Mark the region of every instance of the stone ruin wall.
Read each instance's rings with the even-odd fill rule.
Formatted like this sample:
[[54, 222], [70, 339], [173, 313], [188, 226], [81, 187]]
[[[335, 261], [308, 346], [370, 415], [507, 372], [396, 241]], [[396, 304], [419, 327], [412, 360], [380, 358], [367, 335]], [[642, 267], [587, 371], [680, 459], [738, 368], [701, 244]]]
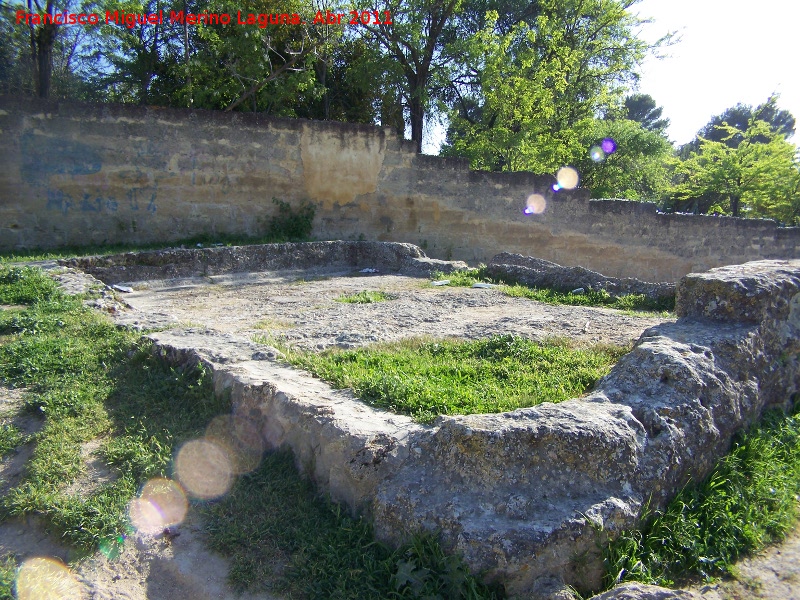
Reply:
[[[687, 275], [677, 284], [677, 319], [645, 330], [633, 349], [585, 396], [557, 404], [546, 403], [505, 413], [439, 417], [432, 427], [365, 405], [352, 396], [281, 362], [277, 352], [251, 341], [201, 328], [173, 328], [150, 335], [156, 353], [177, 366], [201, 362], [210, 370], [218, 394], [230, 394], [234, 414], [256, 422], [269, 447], [291, 447], [298, 467], [334, 499], [371, 518], [379, 538], [397, 544], [419, 529], [437, 532], [446, 549], [457, 552], [485, 581], [502, 583], [510, 596], [540, 600], [539, 586], [558, 579], [586, 593], [600, 588], [603, 568], [599, 547], [610, 537], [637, 525], [642, 506], [661, 507], [690, 479], [701, 480], [728, 450], [732, 437], [772, 407], [789, 408], [800, 390], [800, 260], [755, 262]], [[186, 249], [63, 261], [108, 283], [135, 279], [249, 271], [255, 264], [276, 268], [324, 264], [356, 268], [378, 265], [383, 270], [417, 274], [461, 266], [435, 263], [411, 245], [364, 242], [322, 242], [241, 248]]]
[[[765, 258], [800, 258], [800, 229], [777, 227], [774, 222], [700, 216], [658, 214], [653, 204], [614, 200], [590, 201], [586, 190], [552, 192], [553, 177], [522, 173], [470, 172], [467, 161], [417, 155], [412, 143], [400, 139], [388, 129], [365, 125], [272, 118], [260, 114], [50, 102], [0, 95], [0, 250], [85, 244], [166, 242], [201, 234], [259, 235], [275, 211], [273, 196], [296, 205], [307, 199], [318, 206], [313, 235], [319, 239], [361, 239], [415, 243], [435, 258], [485, 262], [502, 251], [537, 257], [567, 266], [581, 266], [613, 276], [672, 282], [689, 272]], [[547, 197], [545, 213], [529, 216], [521, 214], [527, 196], [535, 192]]]

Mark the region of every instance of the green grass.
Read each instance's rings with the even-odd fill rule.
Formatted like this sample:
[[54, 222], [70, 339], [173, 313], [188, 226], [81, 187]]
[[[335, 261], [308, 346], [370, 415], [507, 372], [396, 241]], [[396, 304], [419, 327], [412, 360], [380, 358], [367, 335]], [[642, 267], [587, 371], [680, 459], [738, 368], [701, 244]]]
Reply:
[[781, 412], [769, 412], [761, 423], [735, 440], [731, 451], [702, 483], [688, 486], [663, 510], [645, 517], [643, 529], [624, 533], [609, 545], [606, 556], [608, 586], [620, 581], [637, 581], [662, 585], [671, 585], [691, 577], [705, 578], [735, 574], [734, 562], [742, 556], [759, 550], [769, 543], [783, 539], [796, 521], [800, 488], [800, 414], [785, 415]]
[[[34, 436], [36, 444], [24, 481], [0, 499], [0, 518], [37, 513], [67, 541], [82, 549], [92, 550], [105, 541], [117, 539], [126, 532], [126, 504], [147, 477], [167, 473], [173, 448], [181, 441], [197, 434], [213, 416], [226, 410], [226, 403], [213, 397], [207, 375], [201, 372], [176, 372], [152, 356], [148, 344], [139, 341], [138, 335], [117, 329], [105, 317], [82, 306], [80, 299], [64, 296], [52, 287], [52, 281], [36, 269], [0, 269], [0, 297], [12, 297], [29, 305], [25, 311], [0, 314], [0, 333], [6, 334], [0, 350], [0, 378], [7, 383], [28, 388], [24, 409], [45, 416], [44, 428]], [[120, 476], [84, 497], [69, 496], [63, 491], [84, 469], [81, 453], [82, 444], [99, 437], [108, 439], [102, 455]]]
[[363, 304], [374, 303], [391, 300], [395, 298], [394, 296], [382, 291], [364, 290], [353, 294], [343, 295], [336, 298], [335, 301], [345, 303], [350, 303]]
[[537, 288], [526, 286], [515, 282], [489, 278], [485, 267], [454, 272], [449, 274], [434, 273], [433, 280], [449, 280], [449, 286], [458, 287], [470, 287], [476, 283], [492, 283], [499, 286], [500, 291], [509, 296], [524, 298], [550, 304], [557, 304], [579, 306], [597, 306], [638, 313], [645, 311], [649, 313], [656, 313], [660, 316], [669, 316], [669, 311], [674, 310], [674, 299], [657, 301], [649, 298], [642, 294], [631, 294], [615, 297], [604, 290], [597, 291], [591, 290], [581, 294], [546, 288]]
[[352, 388], [360, 399], [372, 405], [409, 415], [421, 422], [431, 422], [437, 415], [496, 413], [546, 402], [559, 402], [585, 393], [604, 375], [626, 350], [618, 347], [604, 346], [575, 350], [563, 342], [539, 343], [513, 336], [500, 336], [471, 342], [414, 340], [353, 350], [331, 350], [318, 354], [286, 350], [289, 361], [342, 388]]
[[[63, 541], [87, 552], [99, 549], [112, 557], [131, 527], [127, 517], [127, 505], [148, 478], [170, 474], [172, 458], [182, 442], [200, 436], [215, 415], [229, 411], [229, 401], [215, 397], [209, 375], [198, 368], [178, 372], [153, 355], [150, 344], [112, 325], [104, 316], [83, 307], [80, 298], [64, 297], [37, 269], [12, 270], [0, 265], [0, 295], [28, 305], [24, 311], [0, 311], [0, 381], [28, 388], [24, 409], [44, 415], [44, 427], [34, 436], [35, 448], [23, 481], [0, 499], [0, 519], [34, 514]], [[323, 499], [296, 471], [290, 453], [268, 454], [254, 473], [240, 478], [227, 498], [207, 505], [211, 545], [232, 557], [231, 582], [240, 589], [284, 589], [294, 597], [321, 598], [408, 598], [412, 597], [497, 598], [501, 595], [478, 584], [459, 559], [445, 555], [433, 538], [421, 538], [396, 551], [377, 543], [367, 523], [344, 516], [340, 508]], [[64, 490], [83, 470], [81, 447], [85, 442], [103, 439], [102, 456], [118, 477], [82, 496], [66, 494]], [[9, 557], [0, 564], [0, 598], [10, 598], [16, 563]], [[8, 446], [22, 442], [9, 431]]]
[[13, 588], [15, 579], [17, 565], [14, 557], [9, 555], [0, 558], [0, 600], [14, 600]]
[[17, 428], [9, 424], [0, 424], [0, 458], [1, 458], [13, 452], [17, 448], [25, 443], [26, 438]]
[[445, 555], [432, 537], [421, 537], [395, 551], [375, 541], [370, 527], [364, 520], [351, 518], [342, 508], [319, 498], [310, 483], [298, 477], [290, 452], [278, 452], [267, 456], [258, 471], [239, 479], [231, 494], [223, 501], [208, 508], [212, 548], [233, 558], [231, 577], [239, 590], [265, 588], [295, 597], [326, 599], [459, 598], [470, 599], [502, 597], [498, 593], [480, 585], [457, 557]]

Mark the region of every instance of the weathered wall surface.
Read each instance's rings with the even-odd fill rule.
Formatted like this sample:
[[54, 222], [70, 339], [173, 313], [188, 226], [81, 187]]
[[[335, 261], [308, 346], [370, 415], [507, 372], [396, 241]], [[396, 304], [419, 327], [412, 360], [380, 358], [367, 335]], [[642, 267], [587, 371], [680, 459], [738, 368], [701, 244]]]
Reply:
[[[416, 155], [413, 146], [386, 130], [370, 126], [270, 118], [262, 115], [121, 106], [42, 102], [31, 98], [0, 97], [0, 249], [113, 242], [169, 241], [205, 233], [259, 234], [274, 212], [273, 196], [296, 204], [307, 199], [319, 206], [313, 235], [322, 239], [359, 239], [409, 242], [423, 246], [432, 257], [487, 262], [496, 252], [516, 252], [570, 266], [580, 265], [613, 276], [672, 281], [689, 272], [762, 258], [800, 258], [800, 229], [778, 229], [773, 222], [699, 216], [658, 214], [652, 204], [617, 201], [589, 201], [585, 190], [552, 192], [553, 177], [525, 173], [499, 174], [469, 171], [466, 161]], [[521, 213], [528, 195], [542, 193], [548, 204], [543, 214], [526, 216]]]

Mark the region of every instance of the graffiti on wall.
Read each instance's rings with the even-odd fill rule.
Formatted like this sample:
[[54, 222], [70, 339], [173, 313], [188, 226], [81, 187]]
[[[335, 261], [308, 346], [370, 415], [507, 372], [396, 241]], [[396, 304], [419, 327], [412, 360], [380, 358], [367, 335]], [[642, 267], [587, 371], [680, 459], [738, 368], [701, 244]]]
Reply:
[[98, 152], [90, 146], [81, 142], [67, 138], [38, 135], [32, 131], [26, 131], [21, 137], [21, 147], [22, 161], [20, 169], [24, 180], [34, 185], [46, 187], [46, 208], [66, 215], [72, 211], [113, 214], [120, 211], [143, 212], [153, 215], [157, 213], [157, 186], [133, 187], [127, 190], [124, 200], [111, 195], [97, 195], [83, 191], [78, 198], [60, 188], [53, 188], [48, 185], [50, 177], [55, 175], [78, 176], [99, 173], [102, 169], [102, 160]]

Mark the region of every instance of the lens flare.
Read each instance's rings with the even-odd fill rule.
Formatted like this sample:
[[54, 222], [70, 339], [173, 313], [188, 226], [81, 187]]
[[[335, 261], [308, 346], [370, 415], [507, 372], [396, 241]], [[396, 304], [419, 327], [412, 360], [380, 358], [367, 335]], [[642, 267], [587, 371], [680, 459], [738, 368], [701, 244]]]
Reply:
[[534, 193], [529, 196], [526, 201], [526, 207], [523, 211], [525, 215], [536, 214], [540, 214], [545, 211], [547, 202], [543, 195]]
[[208, 500], [220, 497], [229, 490], [233, 482], [233, 470], [230, 458], [224, 448], [209, 440], [199, 439], [186, 442], [179, 451], [175, 461], [175, 472], [180, 483], [189, 494], [199, 499]]
[[573, 189], [577, 187], [579, 180], [579, 176], [577, 170], [568, 166], [560, 168], [556, 175], [557, 184], [553, 186], [554, 190], [563, 189]]
[[114, 560], [119, 557], [124, 546], [125, 536], [120, 535], [114, 538], [102, 540], [98, 546], [99, 551], [110, 561]]
[[258, 428], [252, 421], [241, 416], [233, 415], [220, 415], [212, 420], [206, 430], [205, 437], [225, 450], [230, 460], [233, 471], [238, 475], [251, 472], [258, 467], [265, 449], [265, 444]]
[[601, 142], [600, 147], [605, 154], [610, 154], [614, 153], [617, 149], [617, 145], [616, 141], [612, 138], [604, 138]]
[[20, 566], [16, 578], [16, 599], [21, 600], [79, 600], [85, 598], [82, 587], [67, 567], [55, 559], [40, 557], [36, 557], [27, 560]]
[[605, 159], [606, 155], [600, 146], [592, 146], [589, 151], [590, 158], [595, 162], [601, 162]]
[[143, 487], [139, 497], [132, 499], [129, 505], [129, 516], [131, 523], [139, 532], [149, 535], [155, 535], [162, 532], [165, 528], [177, 525], [184, 520], [188, 507], [188, 502], [182, 488], [175, 482], [165, 478], [155, 478], [148, 481]]

